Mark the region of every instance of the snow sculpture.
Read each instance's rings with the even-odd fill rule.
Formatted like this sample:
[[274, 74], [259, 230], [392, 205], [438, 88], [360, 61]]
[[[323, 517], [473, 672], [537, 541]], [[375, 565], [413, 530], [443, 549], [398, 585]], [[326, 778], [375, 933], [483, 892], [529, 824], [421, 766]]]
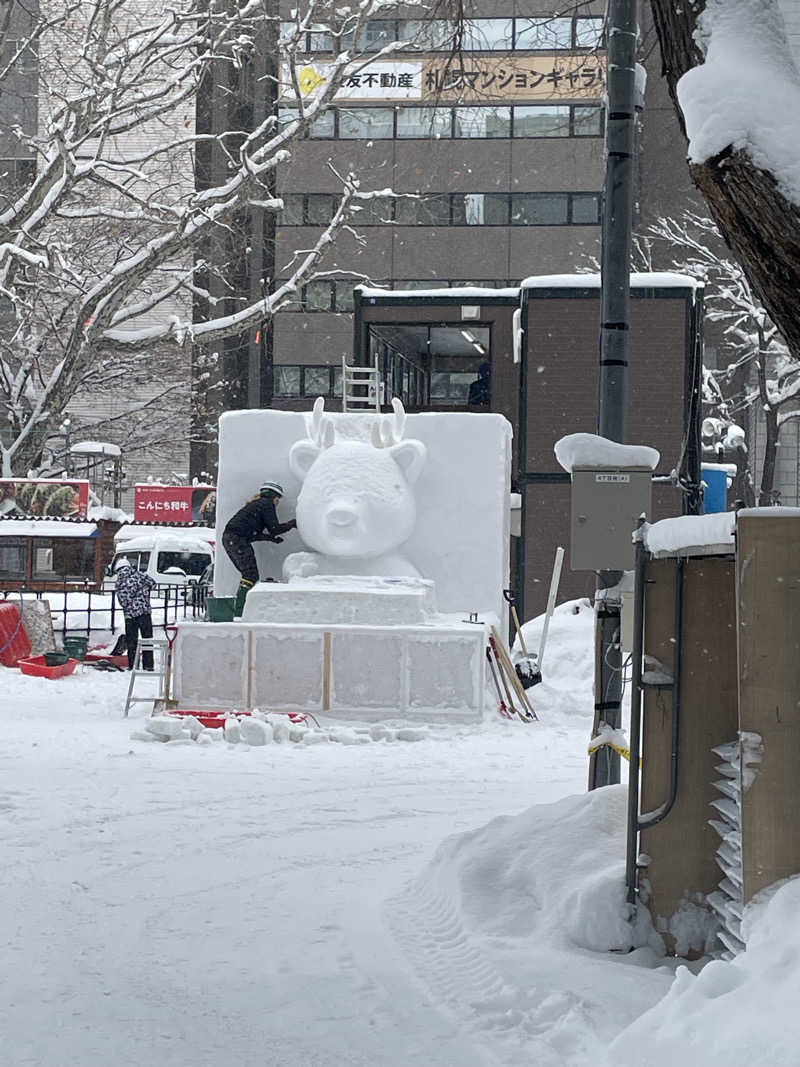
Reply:
[[324, 414], [324, 400], [319, 397], [314, 405], [308, 439], [295, 442], [289, 453], [289, 467], [302, 484], [296, 507], [297, 529], [306, 546], [315, 551], [295, 553], [285, 559], [283, 573], [286, 578], [324, 574], [420, 577], [419, 571], [399, 550], [414, 530], [417, 506], [411, 489], [425, 464], [426, 446], [419, 440], [402, 440], [406, 415], [400, 400], [392, 400], [393, 416], [378, 416], [372, 426], [371, 441], [337, 439], [333, 420]]

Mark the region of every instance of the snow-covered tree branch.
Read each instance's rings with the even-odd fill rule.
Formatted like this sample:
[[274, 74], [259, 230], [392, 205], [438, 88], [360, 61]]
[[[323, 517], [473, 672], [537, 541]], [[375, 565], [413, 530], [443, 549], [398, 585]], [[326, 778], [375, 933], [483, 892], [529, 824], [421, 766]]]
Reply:
[[[171, 10], [134, 0], [52, 1], [30, 23], [0, 78], [16, 76], [15, 59], [36, 55], [40, 113], [37, 131], [14, 129], [22, 153], [35, 161], [35, 173], [0, 203], [0, 297], [7, 312], [0, 321], [0, 414], [3, 474], [24, 473], [35, 466], [45, 441], [76, 392], [104, 381], [108, 368], [149, 357], [169, 362], [168, 351], [217, 340], [259, 327], [310, 279], [339, 231], [351, 223], [368, 192], [361, 189], [356, 175], [342, 175], [339, 205], [314, 246], [297, 255], [280, 285], [268, 278], [257, 297], [231, 314], [215, 316], [213, 298], [205, 301], [205, 321], [196, 321], [204, 275], [223, 268], [208, 257], [223, 235], [236, 235], [248, 209], [275, 217], [283, 205], [274, 192], [274, 173], [290, 156], [292, 144], [332, 101], [349, 69], [376, 59], [344, 48], [311, 87], [302, 80], [301, 42], [308, 27], [325, 27], [346, 42], [356, 41], [365, 22], [389, 5], [383, 0], [370, 0], [336, 15], [313, 0], [295, 15], [294, 26], [279, 40], [277, 61], [270, 76], [272, 101], [295, 106], [293, 121], [278, 122], [277, 105], [267, 109], [256, 123], [209, 136], [196, 121], [197, 94], [204, 80], [248, 68], [266, 29], [278, 40], [277, 8], [268, 0], [186, 0]], [[213, 183], [195, 181], [197, 155], [209, 144], [225, 152], [226, 172]], [[390, 43], [377, 56], [398, 47]]]

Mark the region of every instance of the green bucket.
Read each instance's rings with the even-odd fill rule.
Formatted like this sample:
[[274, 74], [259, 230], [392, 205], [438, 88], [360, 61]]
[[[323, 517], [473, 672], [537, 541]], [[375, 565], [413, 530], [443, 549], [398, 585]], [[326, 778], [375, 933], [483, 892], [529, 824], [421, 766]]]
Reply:
[[231, 622], [234, 618], [234, 608], [235, 598], [231, 597], [207, 597], [207, 606], [208, 620], [212, 622]]
[[88, 650], [88, 637], [80, 635], [67, 635], [65, 634], [63, 638], [63, 648], [65, 653], [71, 658], [84, 660]]

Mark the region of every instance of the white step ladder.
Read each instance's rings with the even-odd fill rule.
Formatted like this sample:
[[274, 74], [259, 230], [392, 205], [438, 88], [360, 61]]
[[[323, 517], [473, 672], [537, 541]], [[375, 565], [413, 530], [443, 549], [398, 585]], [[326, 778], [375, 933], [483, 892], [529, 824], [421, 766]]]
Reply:
[[348, 365], [344, 356], [342, 362], [342, 409], [344, 413], [350, 408], [357, 408], [374, 407], [376, 412], [380, 412], [381, 400], [381, 385], [377, 360], [374, 366], [369, 367]]
[[[167, 686], [168, 643], [166, 638], [155, 637], [149, 638], [139, 638], [133, 668], [130, 672], [130, 677], [124, 710], [124, 717], [128, 717], [131, 705], [138, 703], [151, 703], [155, 708], [158, 703], [166, 700]], [[136, 678], [146, 678], [151, 683], [149, 693], [138, 695], [135, 690]], [[144, 652], [153, 652], [153, 671], [146, 671], [142, 665], [142, 656]]]

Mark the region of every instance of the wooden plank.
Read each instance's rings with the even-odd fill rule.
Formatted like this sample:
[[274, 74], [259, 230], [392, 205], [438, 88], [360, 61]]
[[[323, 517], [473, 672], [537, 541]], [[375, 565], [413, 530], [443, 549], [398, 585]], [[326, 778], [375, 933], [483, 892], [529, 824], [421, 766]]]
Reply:
[[[644, 876], [651, 883], [648, 903], [655, 926], [662, 934], [684, 899], [695, 901], [697, 894], [708, 895], [718, 884], [722, 875], [713, 858], [721, 840], [708, 822], [715, 812], [709, 805], [721, 795], [711, 785], [718, 776], [711, 748], [737, 738], [735, 589], [734, 562], [729, 556], [685, 561], [678, 782], [677, 802], [663, 821], [640, 834], [640, 850], [652, 858]], [[644, 690], [642, 728], [641, 812], [650, 812], [668, 802], [672, 743], [672, 690]], [[675, 559], [651, 560], [646, 570], [645, 654], [658, 659], [671, 674], [674, 665]], [[667, 950], [674, 951], [674, 939], [666, 932]]]
[[323, 637], [323, 670], [322, 703], [322, 710], [325, 711], [329, 710], [331, 705], [331, 632], [325, 631]]
[[800, 791], [797, 786], [800, 769], [800, 515], [765, 508], [757, 515], [740, 514], [737, 524], [737, 588], [739, 619], [739, 705], [740, 729], [760, 734], [765, 749], [753, 783], [742, 795], [742, 842], [745, 903], [759, 891], [780, 879], [800, 873]]

